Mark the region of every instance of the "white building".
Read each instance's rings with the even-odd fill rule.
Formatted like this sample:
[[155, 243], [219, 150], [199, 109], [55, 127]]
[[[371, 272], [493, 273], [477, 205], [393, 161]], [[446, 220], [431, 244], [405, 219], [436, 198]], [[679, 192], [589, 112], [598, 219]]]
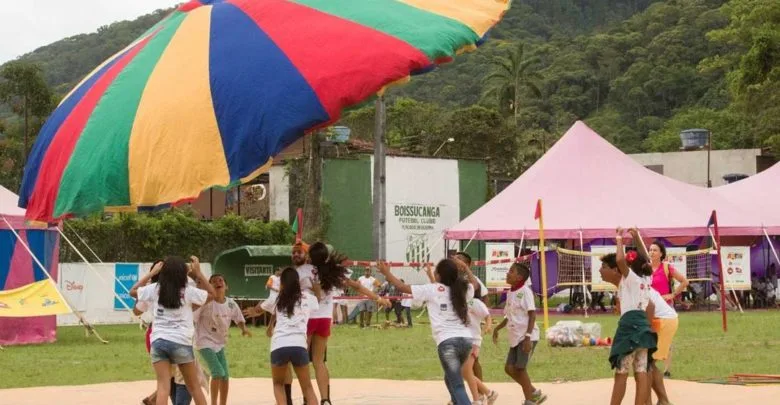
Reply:
[[[675, 179], [691, 184], [706, 187], [708, 178], [707, 167], [707, 149], [700, 150], [660, 153], [646, 153], [629, 155], [639, 163], [656, 172]], [[729, 182], [723, 176], [732, 175], [738, 175], [751, 176], [771, 166], [776, 160], [770, 156], [762, 155], [762, 149], [735, 149], [731, 150], [714, 150], [710, 152], [710, 177], [713, 187], [724, 185]]]

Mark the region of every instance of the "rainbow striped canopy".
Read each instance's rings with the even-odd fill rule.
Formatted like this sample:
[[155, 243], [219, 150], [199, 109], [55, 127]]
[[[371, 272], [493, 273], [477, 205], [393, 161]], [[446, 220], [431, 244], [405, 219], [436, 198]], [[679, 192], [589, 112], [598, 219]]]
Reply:
[[27, 220], [50, 222], [100, 211], [123, 211], [153, 208], [191, 200], [210, 187], [230, 187], [246, 182], [267, 170], [276, 154], [307, 132], [335, 122], [344, 108], [352, 106], [415, 74], [422, 73], [464, 51], [474, 49], [509, 8], [508, 0], [204, 0], [187, 2], [123, 50], [100, 65], [66, 96], [42, 128], [26, 165], [20, 195], [20, 206], [27, 209]]

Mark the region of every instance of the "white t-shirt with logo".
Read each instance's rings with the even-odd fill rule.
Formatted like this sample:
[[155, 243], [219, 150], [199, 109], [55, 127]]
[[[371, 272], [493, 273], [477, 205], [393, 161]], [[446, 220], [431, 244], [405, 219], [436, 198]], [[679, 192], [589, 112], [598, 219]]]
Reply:
[[473, 298], [468, 301], [469, 328], [473, 336], [473, 344], [480, 347], [483, 339], [482, 337], [481, 322], [489, 316], [490, 316], [490, 311], [484, 302], [476, 298]]
[[288, 316], [286, 312], [277, 312], [276, 307], [277, 301], [272, 302], [267, 300], [260, 305], [264, 310], [272, 314], [276, 313], [276, 323], [271, 340], [270, 352], [283, 347], [298, 347], [307, 348], [307, 325], [311, 314], [318, 309], [319, 305], [316, 297], [309, 293], [303, 292], [301, 300], [295, 308], [292, 316]]
[[632, 310], [639, 310], [644, 311], [647, 307], [649, 300], [649, 290], [652, 290], [650, 277], [641, 278], [629, 268], [627, 276], [622, 278], [618, 288], [618, 297], [620, 301], [621, 315]]
[[194, 314], [196, 327], [195, 342], [195, 346], [199, 349], [210, 349], [216, 352], [220, 351], [226, 346], [231, 322], [240, 323], [245, 323], [245, 320], [237, 303], [232, 298], [226, 298], [225, 303], [220, 303], [212, 301], [198, 309]]
[[157, 282], [138, 289], [138, 301], [147, 303], [141, 305], [151, 309], [154, 317], [151, 338], [152, 343], [158, 339], [164, 339], [176, 343], [189, 346], [193, 345], [194, 326], [192, 305], [203, 305], [209, 297], [207, 292], [189, 285], [182, 290], [180, 295], [182, 304], [180, 308], [174, 309], [164, 308], [158, 304], [159, 296], [159, 290]]
[[[507, 321], [507, 325], [510, 347], [515, 347], [523, 341], [528, 330], [529, 318], [528, 312], [536, 310], [534, 298], [534, 294], [527, 282], [524, 286], [515, 291], [507, 291], [507, 298], [504, 310]], [[531, 341], [538, 341], [540, 337], [538, 325], [535, 322], [531, 334]]]
[[649, 291], [649, 300], [655, 305], [654, 317], [661, 319], [674, 319], [678, 318], [678, 315], [672, 306], [669, 305], [662, 297], [659, 292], [652, 288]]
[[[473, 337], [470, 329], [463, 323], [454, 310], [450, 297], [450, 288], [440, 283], [432, 283], [434, 284], [415, 285], [411, 286], [413, 299], [426, 302], [428, 312], [434, 339], [437, 345], [448, 339], [452, 338], [461, 337], [470, 339]], [[473, 297], [473, 289], [471, 289], [471, 297]], [[467, 296], [467, 300], [471, 298]]]

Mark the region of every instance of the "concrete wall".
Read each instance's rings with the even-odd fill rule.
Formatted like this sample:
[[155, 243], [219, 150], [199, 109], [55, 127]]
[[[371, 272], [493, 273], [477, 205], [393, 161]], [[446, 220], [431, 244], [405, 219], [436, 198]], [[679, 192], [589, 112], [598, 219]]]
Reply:
[[286, 172], [286, 166], [280, 165], [271, 167], [269, 174], [269, 182], [270, 188], [268, 198], [270, 199], [269, 203], [270, 209], [270, 220], [273, 221], [277, 220], [290, 221], [289, 194], [289, 177]]
[[[117, 288], [115, 284], [115, 274], [116, 263], [93, 263], [91, 269], [86, 263], [60, 263], [59, 268], [58, 285], [62, 293], [72, 306], [74, 311], [81, 312], [85, 319], [92, 324], [124, 324], [133, 323], [133, 319], [127, 309], [115, 309], [115, 298], [114, 293]], [[74, 314], [57, 315], [57, 326], [77, 325], [79, 321]], [[151, 263], [141, 263], [138, 267], [138, 275], [139, 279], [151, 269]], [[212, 272], [210, 263], [201, 263], [201, 269], [206, 277], [210, 276]]]
[[[660, 167], [656, 171], [672, 178], [691, 184], [706, 187], [707, 183], [707, 150], [689, 151], [662, 153], [649, 153], [628, 155], [644, 166], [662, 166], [662, 172]], [[736, 173], [748, 175], [753, 175], [757, 173], [757, 157], [761, 155], [761, 149], [740, 149], [738, 150], [716, 150], [711, 152], [711, 163], [710, 174], [713, 188], [727, 183], [722, 176]]]

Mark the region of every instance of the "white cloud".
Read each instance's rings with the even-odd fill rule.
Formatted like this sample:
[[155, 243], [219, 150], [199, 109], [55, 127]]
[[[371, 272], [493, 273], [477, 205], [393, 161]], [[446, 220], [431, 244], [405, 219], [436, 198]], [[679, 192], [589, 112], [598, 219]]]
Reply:
[[69, 36], [96, 31], [100, 26], [107, 25], [117, 21], [134, 19], [139, 16], [150, 13], [158, 9], [171, 7], [185, 0], [73, 0], [69, 1], [57, 0], [6, 0], [0, 7], [0, 63], [13, 59], [48, 44]]

